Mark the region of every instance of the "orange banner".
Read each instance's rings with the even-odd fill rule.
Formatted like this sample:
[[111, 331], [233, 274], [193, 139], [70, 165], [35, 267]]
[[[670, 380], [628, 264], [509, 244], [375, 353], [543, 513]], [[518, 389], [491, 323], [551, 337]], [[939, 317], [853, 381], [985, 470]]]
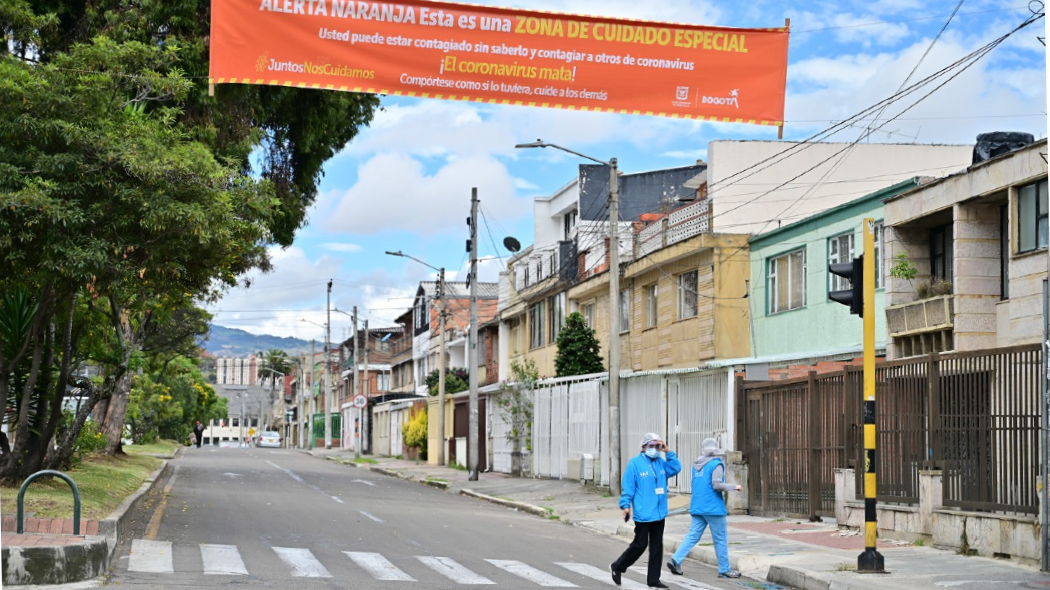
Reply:
[[213, 0], [210, 57], [210, 82], [277, 85], [491, 103], [672, 117], [779, 126], [783, 120], [789, 29], [743, 29], [659, 23], [498, 8], [424, 0], [379, 1], [325, 0]]

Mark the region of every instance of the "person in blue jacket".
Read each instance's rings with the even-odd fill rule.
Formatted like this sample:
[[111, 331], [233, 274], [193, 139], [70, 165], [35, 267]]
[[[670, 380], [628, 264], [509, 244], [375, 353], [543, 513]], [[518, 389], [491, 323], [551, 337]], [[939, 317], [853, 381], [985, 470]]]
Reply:
[[682, 575], [681, 562], [699, 541], [706, 528], [710, 527], [718, 563], [720, 578], [739, 578], [741, 574], [731, 568], [728, 556], [727, 537], [727, 516], [728, 512], [723, 496], [723, 492], [742, 490], [740, 485], [725, 483], [725, 469], [721, 459], [715, 455], [718, 453], [718, 442], [712, 438], [707, 438], [702, 442], [701, 449], [702, 455], [692, 465], [692, 496], [690, 504], [690, 512], [692, 521], [690, 530], [667, 565], [672, 574]]
[[663, 550], [663, 536], [665, 521], [668, 513], [667, 502], [667, 480], [680, 472], [682, 466], [674, 451], [670, 450], [657, 433], [646, 433], [641, 441], [641, 453], [629, 461], [622, 475], [622, 492], [618, 505], [622, 509], [625, 522], [631, 517], [631, 506], [634, 510], [635, 537], [624, 553], [610, 567], [613, 581], [617, 586], [621, 585], [621, 575], [649, 548], [647, 583], [650, 588], [669, 588], [660, 579]]

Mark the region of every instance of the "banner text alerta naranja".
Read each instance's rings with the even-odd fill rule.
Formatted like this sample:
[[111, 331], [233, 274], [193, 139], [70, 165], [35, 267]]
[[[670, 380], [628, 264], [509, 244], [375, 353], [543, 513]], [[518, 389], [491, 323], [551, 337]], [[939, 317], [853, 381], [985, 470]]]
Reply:
[[780, 126], [783, 120], [788, 44], [788, 28], [742, 29], [659, 23], [498, 8], [422, 0], [372, 2], [344, 0], [212, 0], [211, 83], [264, 84], [580, 110], [637, 114]]

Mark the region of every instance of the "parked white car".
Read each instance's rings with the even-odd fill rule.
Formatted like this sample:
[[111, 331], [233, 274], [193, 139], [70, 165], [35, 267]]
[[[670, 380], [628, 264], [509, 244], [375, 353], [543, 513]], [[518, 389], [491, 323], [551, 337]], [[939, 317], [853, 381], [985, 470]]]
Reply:
[[281, 448], [281, 437], [279, 433], [274, 431], [264, 431], [258, 441], [257, 446], [271, 448]]

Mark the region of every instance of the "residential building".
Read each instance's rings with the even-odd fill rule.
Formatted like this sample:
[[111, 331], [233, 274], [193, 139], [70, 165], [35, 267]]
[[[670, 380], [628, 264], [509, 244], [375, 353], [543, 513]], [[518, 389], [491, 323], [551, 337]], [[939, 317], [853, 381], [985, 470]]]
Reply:
[[1043, 139], [1001, 155], [976, 162], [957, 173], [888, 199], [885, 204], [885, 215], [887, 263], [894, 264], [900, 256], [918, 272], [913, 280], [890, 278], [886, 289], [888, 343], [887, 357], [899, 358], [944, 351], [967, 351], [1042, 342], [1042, 282], [1047, 276], [1047, 140]]
[[416, 382], [413, 355], [413, 309], [408, 310], [396, 319], [395, 323], [401, 327], [401, 333], [391, 338], [390, 345], [391, 383], [390, 391], [402, 393], [416, 392]]
[[216, 369], [216, 383], [220, 385], [256, 385], [258, 381], [258, 362], [254, 354], [246, 358], [219, 357], [215, 359]]
[[850, 289], [849, 281], [828, 272], [829, 263], [848, 263], [863, 253], [863, 223], [865, 218], [873, 218], [875, 274], [875, 308], [876, 348], [881, 353], [886, 346], [885, 291], [888, 266], [883, 255], [883, 201], [919, 186], [926, 179], [912, 178], [798, 221], [750, 238], [750, 312], [752, 324], [750, 334], [752, 355], [747, 365], [783, 366], [799, 362], [816, 362], [822, 359], [852, 359], [863, 352], [863, 326], [861, 318], [851, 315], [849, 308], [829, 298], [829, 291]]

